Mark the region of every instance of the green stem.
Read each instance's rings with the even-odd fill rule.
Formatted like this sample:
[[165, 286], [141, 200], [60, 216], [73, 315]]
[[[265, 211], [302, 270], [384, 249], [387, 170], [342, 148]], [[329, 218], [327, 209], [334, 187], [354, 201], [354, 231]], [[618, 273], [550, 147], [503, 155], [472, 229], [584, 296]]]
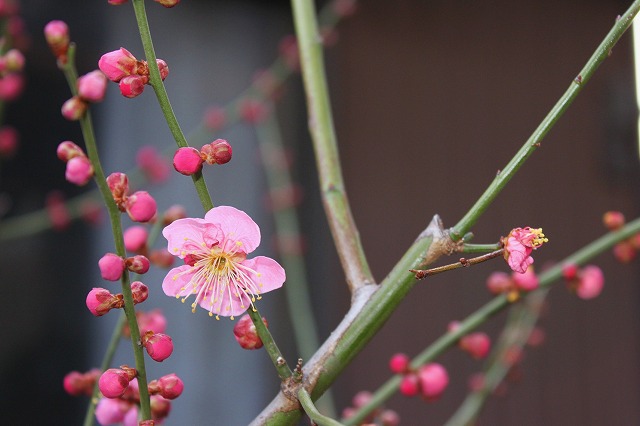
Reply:
[[[80, 124], [88, 157], [94, 169], [94, 179], [98, 187], [108, 211], [113, 235], [116, 254], [122, 258], [127, 258], [122, 234], [121, 213], [115, 203], [104, 174], [99, 156], [90, 113], [88, 110], [80, 120]], [[125, 305], [124, 309], [131, 332], [131, 338], [140, 391], [140, 403], [142, 419], [151, 419], [150, 401], [147, 387], [146, 372], [142, 347], [140, 343], [140, 335], [136, 318], [128, 271], [124, 270], [121, 280], [122, 293]], [[72, 46], [67, 62], [62, 69], [72, 93], [76, 95], [77, 73], [74, 58], [74, 49]]]
[[[460, 338], [474, 330], [496, 314], [511, 305], [504, 294], [493, 299], [461, 322], [459, 328], [442, 336], [411, 361], [411, 368], [416, 369], [428, 362], [432, 361], [456, 343]], [[570, 264], [582, 265], [612, 247], [617, 243], [634, 235], [640, 231], [640, 217], [626, 225], [618, 231], [606, 234], [566, 258], [561, 262], [539, 275], [540, 288], [549, 287], [552, 283], [561, 278], [563, 265]], [[398, 389], [402, 376], [396, 375], [391, 378], [375, 392], [371, 401], [363, 407], [352, 417], [345, 421], [346, 425], [357, 425], [369, 414], [393, 395]]]
[[258, 310], [254, 308], [249, 308], [247, 312], [248, 313], [265, 348], [273, 364], [276, 369], [281, 380], [284, 380], [292, 376], [292, 372], [274, 340], [270, 332], [263, 322], [260, 314]]
[[548, 292], [548, 288], [543, 288], [527, 296], [524, 304], [514, 307], [510, 313], [507, 323], [498, 341], [483, 378], [484, 385], [480, 390], [470, 393], [446, 424], [446, 426], [460, 426], [472, 424], [479, 414], [487, 399], [504, 379], [509, 371], [513, 366], [513, 362], [508, 362], [504, 356], [505, 352], [514, 348], [522, 349], [528, 340], [531, 333], [534, 328], [539, 316], [541, 306]]
[[572, 103], [585, 85], [590, 79], [599, 66], [609, 55], [613, 47], [631, 24], [633, 19], [640, 9], [640, 0], [636, 0], [624, 14], [618, 19], [613, 27], [576, 77], [571, 83], [569, 87], [518, 152], [500, 172], [474, 205], [456, 225], [452, 228], [451, 235], [454, 240], [460, 239], [476, 222], [531, 154], [539, 147], [541, 142], [551, 129]]
[[[156, 57], [151, 36], [144, 3], [144, 0], [134, 0], [132, 1], [150, 75], [150, 84], [153, 88], [159, 104], [166, 121], [178, 147], [185, 147], [189, 146], [176, 117], [170, 102], [156, 63]], [[214, 207], [204, 179], [200, 171], [192, 176], [193, 181], [199, 198], [204, 208], [205, 212]]]
[[320, 426], [343, 426], [341, 423], [335, 420], [320, 413], [315, 406], [309, 394], [304, 388], [300, 388], [298, 392], [298, 398], [304, 410], [311, 419], [315, 423]]
[[500, 243], [496, 243], [494, 244], [464, 244], [461, 251], [463, 253], [485, 253], [497, 250], [501, 248], [502, 244]]
[[333, 122], [323, 61], [321, 39], [318, 28], [314, 2], [310, 0], [292, 0], [293, 13], [301, 60], [301, 67], [307, 100], [309, 129], [313, 140], [324, 206], [333, 237], [347, 282], [352, 293], [363, 285], [375, 283], [373, 279], [350, 208], [341, 171], [336, 137]]
[[[118, 319], [112, 333], [107, 349], [104, 354], [100, 369], [103, 372], [108, 369], [111, 365], [122, 334], [122, 330], [127, 318], [124, 312], [120, 312]], [[100, 391], [98, 385], [98, 381], [96, 381], [91, 399], [87, 409], [83, 425], [86, 426], [93, 426], [95, 422], [95, 409], [100, 397]]]

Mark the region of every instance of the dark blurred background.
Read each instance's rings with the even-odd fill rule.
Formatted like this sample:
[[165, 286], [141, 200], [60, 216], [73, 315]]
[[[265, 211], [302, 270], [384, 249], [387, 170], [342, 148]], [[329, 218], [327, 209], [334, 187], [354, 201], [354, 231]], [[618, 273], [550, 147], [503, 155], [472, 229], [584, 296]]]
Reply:
[[[348, 193], [369, 261], [379, 282], [437, 212], [448, 227], [455, 224], [522, 144], [561, 95], [630, 1], [561, 0], [513, 1], [368, 0], [359, 3], [358, 12], [338, 27], [339, 40], [326, 54], [336, 124]], [[63, 233], [49, 231], [21, 240], [0, 241], [0, 318], [2, 329], [0, 411], [5, 425], [80, 424], [86, 401], [65, 395], [61, 379], [70, 369], [87, 370], [98, 364], [116, 315], [93, 318], [82, 303], [90, 287], [105, 286], [94, 264], [112, 245], [108, 231], [77, 222]], [[543, 143], [474, 228], [475, 242], [492, 242], [515, 226], [542, 226], [551, 242], [536, 254], [536, 265], [557, 261], [605, 232], [600, 219], [606, 210], [621, 210], [629, 219], [639, 214], [638, 161], [631, 38], [627, 33]], [[478, 424], [490, 425], [638, 424], [640, 420], [639, 319], [638, 262], [620, 266], [609, 252], [594, 260], [605, 271], [605, 290], [599, 298], [586, 302], [572, 295], [560, 283], [551, 291], [542, 324], [547, 336], [543, 347], [526, 352], [518, 382], [509, 382], [506, 394], [491, 399]], [[55, 146], [64, 139], [81, 142], [79, 126], [61, 118], [58, 108], [70, 95], [41, 35], [43, 26], [53, 18], [67, 21], [77, 45], [80, 74], [93, 70], [101, 53], [123, 46], [143, 57], [131, 6], [111, 7], [104, 2], [51, 2], [23, 1], [21, 11], [32, 40], [27, 55], [26, 90], [21, 100], [8, 106], [5, 120], [21, 130], [22, 144], [16, 159], [0, 164], [0, 191], [12, 200], [7, 218], [42, 208], [48, 191], [59, 188], [69, 198], [80, 191], [64, 181], [64, 165], [55, 158]], [[149, 1], [147, 7], [158, 56], [166, 60], [172, 70], [166, 84], [183, 130], [197, 126], [207, 105], [227, 102], [248, 85], [255, 70], [269, 65], [277, 53], [279, 39], [293, 31], [288, 1], [185, 1], [168, 11]], [[144, 278], [151, 291], [149, 306], [162, 306], [177, 348], [172, 358], [151, 367], [151, 378], [175, 371], [186, 379], [185, 395], [174, 402], [168, 425], [243, 425], [252, 419], [279, 389], [264, 353], [240, 351], [231, 336], [231, 321], [216, 322], [161, 294], [162, 272]], [[444, 332], [450, 320], [462, 319], [491, 298], [483, 283], [492, 270], [507, 270], [502, 262], [493, 262], [420, 282], [370, 345], [353, 362], [333, 387], [337, 407], [344, 408], [358, 390], [374, 390], [388, 378], [387, 361], [394, 352], [416, 354]], [[288, 144], [295, 149], [294, 175], [306, 188], [300, 211], [308, 246], [309, 275], [322, 339], [329, 335], [347, 309], [349, 298], [321, 210], [300, 82], [296, 75], [288, 86], [278, 112]], [[96, 126], [107, 173], [132, 167], [135, 150], [146, 143], [165, 148], [173, 143], [150, 90], [134, 100], [125, 100], [111, 84], [106, 102], [94, 108]], [[223, 134], [234, 146], [234, 160], [226, 168], [206, 173], [216, 203], [231, 204], [250, 213], [263, 229], [261, 254], [272, 255], [270, 217], [263, 204], [264, 184], [251, 127], [242, 124]], [[396, 395], [386, 405], [400, 413], [403, 425], [440, 425], [465, 398], [467, 378], [482, 366], [454, 348], [438, 360], [449, 369], [451, 384], [440, 401], [430, 404]], [[260, 307], [288, 358], [296, 359], [282, 292], [267, 296]], [[192, 216], [202, 215], [189, 180], [176, 176], [166, 186], [149, 188], [161, 208], [184, 203]], [[495, 338], [506, 316], [500, 314], [482, 329]], [[118, 363], [131, 363], [129, 346], [122, 343]]]

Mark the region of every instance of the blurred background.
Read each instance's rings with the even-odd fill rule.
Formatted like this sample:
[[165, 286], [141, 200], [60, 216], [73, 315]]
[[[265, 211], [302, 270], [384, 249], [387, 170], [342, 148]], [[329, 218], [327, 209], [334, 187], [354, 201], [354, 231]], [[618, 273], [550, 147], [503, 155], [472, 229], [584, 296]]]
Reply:
[[[345, 182], [366, 253], [377, 281], [381, 280], [437, 212], [448, 227], [456, 223], [527, 138], [568, 86], [630, 1], [562, 0], [512, 1], [371, 0], [358, 2], [357, 12], [338, 25], [335, 44], [325, 53]], [[1, 409], [4, 425], [81, 424], [87, 400], [65, 395], [61, 379], [71, 370], [85, 371], [98, 365], [117, 315], [94, 318], [83, 304], [91, 287], [108, 287], [95, 267], [98, 258], [113, 247], [106, 217], [98, 226], [75, 220], [63, 231], [46, 230], [24, 238], [0, 238]], [[529, 161], [474, 227], [475, 243], [491, 243], [517, 226], [543, 227], [551, 242], [536, 254], [536, 266], [556, 262], [604, 233], [601, 217], [606, 210], [620, 210], [630, 219], [638, 216], [640, 196], [631, 38], [627, 33]], [[621, 266], [609, 252], [593, 260], [605, 271], [605, 288], [600, 298], [583, 302], [558, 283], [550, 293], [541, 323], [547, 337], [543, 345], [526, 353], [516, 380], [489, 402], [478, 424], [493, 425], [639, 424], [640, 420], [640, 301], [638, 260]], [[5, 121], [20, 130], [22, 144], [13, 159], [0, 162], [1, 222], [41, 209], [53, 189], [69, 199], [95, 186], [79, 189], [64, 181], [64, 164], [55, 158], [55, 148], [63, 139], [82, 143], [79, 126], [60, 117], [60, 105], [71, 95], [42, 36], [43, 26], [52, 19], [66, 20], [77, 45], [77, 63], [80, 74], [94, 70], [102, 53], [124, 46], [140, 59], [143, 55], [131, 5], [113, 7], [104, 2], [50, 2], [31, 0], [21, 2], [21, 14], [29, 38], [23, 97], [5, 107]], [[172, 10], [146, 2], [157, 55], [168, 62], [171, 72], [165, 83], [183, 131], [197, 129], [208, 106], [228, 104], [251, 83], [256, 70], [268, 67], [278, 55], [279, 42], [292, 31], [289, 1], [185, 1]], [[245, 425], [255, 417], [280, 388], [265, 353], [240, 350], [232, 336], [232, 321], [216, 321], [164, 295], [159, 287], [165, 272], [157, 269], [143, 277], [152, 294], [143, 308], [161, 307], [169, 322], [167, 332], [175, 341], [174, 355], [162, 363], [149, 363], [149, 378], [176, 372], [187, 384], [165, 425]], [[419, 282], [383, 329], [345, 371], [332, 388], [338, 410], [348, 406], [358, 390], [376, 390], [389, 376], [387, 361], [395, 351], [415, 355], [443, 333], [451, 320], [461, 320], [490, 299], [484, 281], [493, 270], [508, 270], [504, 262], [496, 261]], [[349, 297], [321, 207], [300, 78], [294, 74], [278, 98], [277, 115], [292, 158], [292, 174], [305, 190], [298, 208], [306, 246], [305, 257], [320, 337], [324, 341], [348, 309]], [[170, 147], [174, 144], [150, 88], [136, 99], [124, 99], [110, 83], [106, 101], [92, 109], [106, 173], [132, 169], [140, 146]], [[264, 240], [256, 254], [274, 256], [273, 219], [265, 203], [266, 186], [253, 127], [245, 121], [216, 135], [230, 141], [235, 155], [228, 165], [209, 168], [205, 173], [215, 204], [230, 204], [249, 213], [261, 227]], [[465, 397], [468, 377], [483, 366], [455, 348], [438, 359], [449, 371], [452, 383], [436, 404], [395, 395], [385, 406], [398, 411], [404, 425], [442, 425]], [[297, 358], [283, 291], [266, 296], [258, 305], [289, 362]], [[146, 186], [163, 210], [176, 203], [184, 205], [191, 216], [203, 215], [190, 179], [174, 173], [167, 183]], [[481, 329], [496, 338], [506, 317], [500, 314]], [[122, 342], [115, 364], [133, 363], [129, 344]]]

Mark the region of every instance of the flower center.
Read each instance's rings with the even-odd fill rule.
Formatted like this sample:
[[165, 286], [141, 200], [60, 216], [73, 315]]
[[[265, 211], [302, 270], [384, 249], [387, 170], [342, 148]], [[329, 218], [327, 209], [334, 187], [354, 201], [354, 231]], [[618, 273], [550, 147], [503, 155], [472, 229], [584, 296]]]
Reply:
[[538, 228], [536, 229], [531, 229], [530, 231], [534, 236], [534, 237], [531, 242], [532, 246], [532, 247], [536, 248], [540, 246], [544, 243], [548, 242], [548, 238], [546, 238], [544, 233], [542, 232], [542, 228]]

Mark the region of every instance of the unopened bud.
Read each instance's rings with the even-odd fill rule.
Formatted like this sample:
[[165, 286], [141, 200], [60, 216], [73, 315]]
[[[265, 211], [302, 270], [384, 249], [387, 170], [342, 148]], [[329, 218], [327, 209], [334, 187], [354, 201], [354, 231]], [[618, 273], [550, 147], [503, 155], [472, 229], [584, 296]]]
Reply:
[[102, 278], [109, 281], [115, 281], [119, 280], [122, 276], [123, 272], [125, 268], [125, 261], [121, 257], [116, 254], [112, 253], [107, 253], [98, 262], [101, 273]]
[[[256, 328], [248, 314], [244, 314], [238, 321], [233, 328], [234, 335], [237, 341], [243, 349], [252, 350], [262, 348], [263, 343], [259, 337]], [[267, 326], [267, 319], [262, 318], [263, 323]]]
[[173, 164], [175, 170], [184, 175], [189, 176], [201, 171], [203, 160], [199, 151], [192, 147], [181, 147], [174, 153]]
[[232, 156], [232, 149], [230, 145], [226, 140], [222, 139], [217, 139], [211, 143], [203, 146], [200, 151], [200, 154], [204, 161], [205, 161], [209, 164], [224, 164], [230, 161]]
[[138, 304], [144, 302], [148, 297], [148, 287], [140, 281], [136, 281], [131, 284], [131, 288], [134, 304]]
[[144, 274], [149, 271], [150, 266], [150, 262], [147, 257], [141, 255], [137, 255], [132, 257], [127, 258], [125, 262], [128, 270], [134, 273], [140, 274]]
[[70, 121], [75, 121], [80, 119], [85, 113], [88, 107], [85, 101], [83, 101], [79, 96], [74, 96], [68, 100], [62, 105], [61, 112], [64, 118]]
[[160, 363], [170, 356], [173, 350], [173, 343], [170, 336], [162, 333], [156, 333], [149, 331], [141, 337], [141, 342], [144, 347], [151, 358]]
[[142, 223], [150, 221], [156, 214], [157, 210], [157, 205], [155, 200], [147, 191], [138, 191], [128, 197], [124, 206], [127, 213], [131, 219], [136, 222], [142, 222]]

